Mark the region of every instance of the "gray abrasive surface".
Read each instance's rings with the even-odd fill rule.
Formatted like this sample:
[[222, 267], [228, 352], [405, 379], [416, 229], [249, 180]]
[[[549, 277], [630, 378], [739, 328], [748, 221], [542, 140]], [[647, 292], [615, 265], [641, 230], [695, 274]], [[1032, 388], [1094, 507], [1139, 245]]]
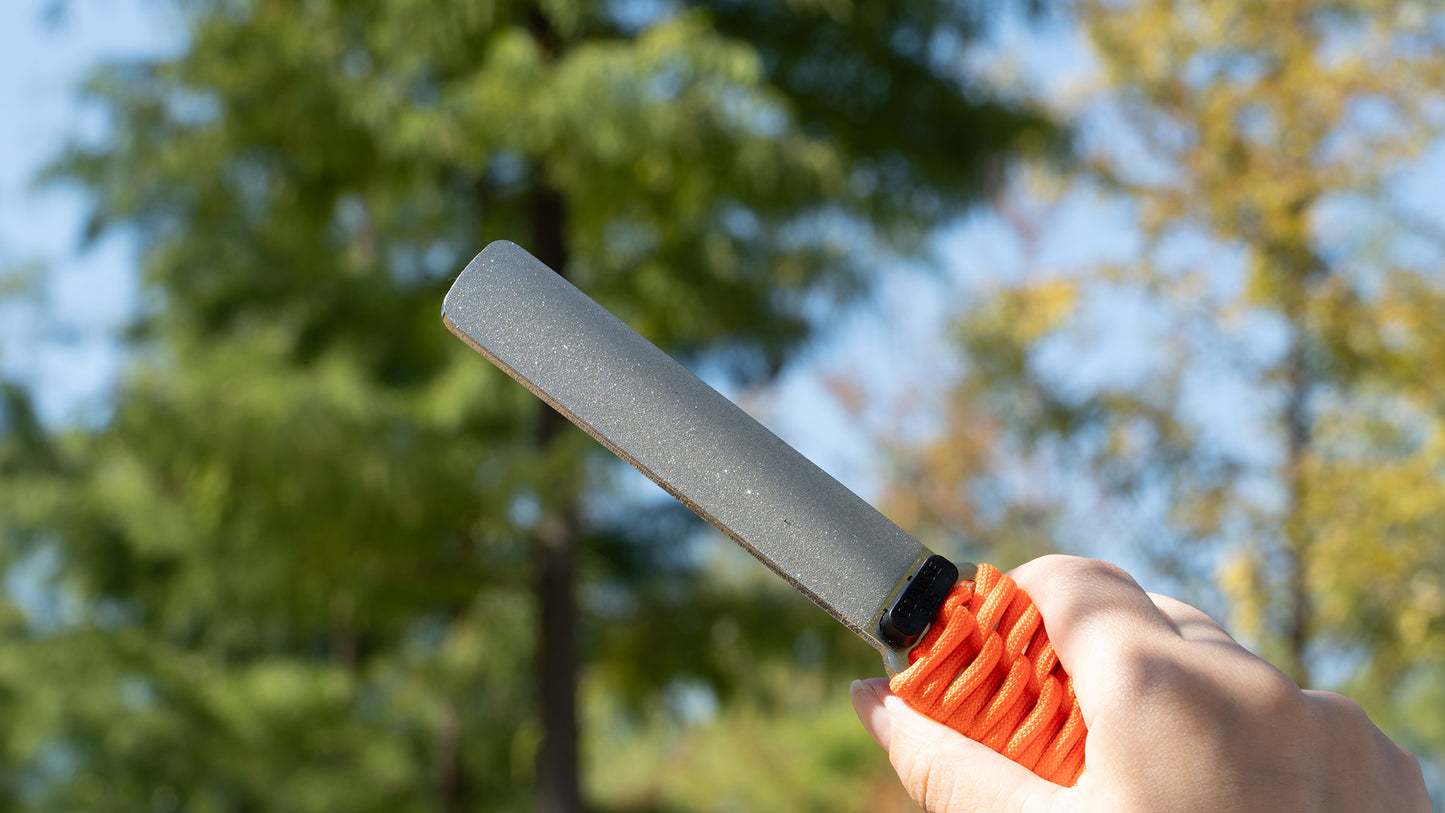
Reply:
[[778, 573], [887, 656], [889, 650], [875, 630], [885, 604], [929, 550], [685, 368], [520, 247], [501, 240], [488, 246], [470, 262], [444, 299], [443, 319], [454, 333]]

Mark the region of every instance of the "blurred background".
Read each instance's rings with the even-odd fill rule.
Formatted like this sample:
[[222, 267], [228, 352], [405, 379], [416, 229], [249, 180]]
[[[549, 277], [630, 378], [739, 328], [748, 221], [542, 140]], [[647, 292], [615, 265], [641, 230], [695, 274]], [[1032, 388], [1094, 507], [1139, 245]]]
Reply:
[[1076, 0], [1072, 3], [890, 0], [455, 0], [6, 0], [0, 22], [0, 811], [881, 811], [913, 809], [845, 698], [849, 679], [883, 673], [874, 652], [450, 336], [438, 316], [450, 279], [490, 239], [518, 241], [942, 553], [1010, 567], [1049, 550], [1108, 557], [1147, 586], [1198, 603], [1302, 684], [1346, 692], [1421, 759], [1440, 810], [1445, 786], [1445, 4], [1423, 0]]

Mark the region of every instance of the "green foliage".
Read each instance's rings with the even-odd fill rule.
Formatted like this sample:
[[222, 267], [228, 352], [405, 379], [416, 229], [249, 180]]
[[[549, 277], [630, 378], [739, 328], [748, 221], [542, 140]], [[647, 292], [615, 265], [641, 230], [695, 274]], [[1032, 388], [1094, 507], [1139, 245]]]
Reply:
[[598, 714], [594, 724], [603, 731], [594, 747], [614, 750], [607, 761], [610, 770], [591, 779], [601, 809], [635, 813], [692, 810], [742, 810], [760, 813], [807, 811], [865, 810], [883, 813], [917, 810], [871, 739], [854, 735], [857, 721], [846, 696], [846, 684], [834, 680], [830, 686], [798, 688], [796, 669], [783, 674], [763, 672], [760, 680], [789, 683], [788, 704], [783, 708], [759, 708], [745, 703], [734, 706], [728, 714], [705, 722], [683, 723], [657, 715], [620, 726], [610, 725], [605, 714]]
[[[615, 484], [613, 464], [581, 433], [556, 433], [537, 401], [446, 334], [437, 312], [449, 279], [484, 242], [505, 237], [523, 243], [661, 346], [756, 382], [775, 372], [809, 332], [808, 309], [861, 292], [880, 251], [916, 249], [918, 237], [982, 193], [989, 171], [1023, 141], [1053, 138], [1038, 116], [1001, 105], [954, 73], [925, 30], [958, 46], [979, 31], [980, 10], [953, 3], [639, 5], [634, 3], [203, 0], [178, 5], [190, 36], [182, 54], [98, 69], [86, 89], [112, 125], [106, 141], [71, 145], [50, 172], [93, 196], [92, 236], [123, 228], [140, 237], [144, 307], [126, 337], [132, 358], [108, 422], [96, 428], [41, 427], [20, 387], [8, 387], [0, 433], [0, 562], [17, 599], [0, 607], [0, 805], [25, 810], [523, 810], [532, 806], [540, 690], [531, 676], [538, 611], [531, 565], [538, 535], [560, 523], [580, 540], [587, 703], [625, 725], [670, 726], [664, 699], [688, 685], [722, 700], [716, 730], [740, 743], [771, 735], [817, 753], [775, 778], [811, 808], [856, 803], [846, 788], [871, 747], [829, 693], [823, 718], [780, 710], [823, 707], [821, 687], [876, 665], [870, 651], [797, 596], [719, 577], [700, 559], [697, 527], [668, 508], [635, 505]], [[644, 743], [619, 749], [588, 728], [590, 782], [619, 805], [635, 805], [638, 791], [616, 781], [618, 757], [663, 758]], [[688, 788], [736, 783], [749, 764], [717, 759], [668, 777], [667, 805], [708, 806]], [[768, 711], [735, 720], [733, 702]]]

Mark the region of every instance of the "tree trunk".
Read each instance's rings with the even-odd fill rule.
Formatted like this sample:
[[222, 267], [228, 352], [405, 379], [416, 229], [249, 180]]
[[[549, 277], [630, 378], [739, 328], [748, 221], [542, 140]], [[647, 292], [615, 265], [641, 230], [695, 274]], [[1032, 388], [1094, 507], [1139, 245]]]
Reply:
[[1310, 533], [1303, 518], [1306, 484], [1303, 466], [1311, 439], [1311, 429], [1308, 411], [1309, 384], [1303, 327], [1295, 320], [1295, 335], [1286, 360], [1286, 480], [1289, 492], [1290, 506], [1284, 525], [1284, 530], [1289, 582], [1287, 591], [1288, 613], [1285, 623], [1286, 662], [1283, 670], [1301, 686], [1307, 687], [1311, 681], [1306, 654], [1311, 632], [1311, 607], [1308, 584]]
[[[566, 495], [567, 505], [552, 509], [540, 525], [537, 536], [535, 596], [539, 617], [537, 652], [538, 684], [544, 735], [537, 763], [538, 809], [542, 813], [581, 813], [576, 699], [579, 661], [577, 642], [576, 553], [579, 523], [573, 495]], [[545, 183], [544, 168], [538, 167], [538, 180], [531, 207], [532, 254], [565, 277], [568, 264], [565, 199]], [[565, 419], [545, 404], [538, 403], [537, 446], [543, 455], [569, 427]]]
[[[1313, 390], [1309, 356], [1309, 329], [1307, 323], [1307, 304], [1311, 282], [1322, 274], [1323, 264], [1302, 244], [1277, 252], [1277, 261], [1288, 274], [1283, 301], [1283, 313], [1291, 328], [1291, 340], [1284, 363], [1286, 456], [1284, 478], [1288, 491], [1289, 503], [1283, 529], [1288, 580], [1284, 624], [1285, 662], [1281, 668], [1300, 685], [1306, 687], [1311, 683], [1307, 649], [1313, 629], [1308, 577], [1312, 542], [1311, 531], [1306, 520], [1308, 482], [1304, 468], [1313, 438], [1310, 400]], [[1302, 221], [1314, 197], [1302, 197], [1292, 212]]]
[[441, 706], [434, 745], [433, 786], [442, 813], [464, 813], [469, 807], [467, 778], [463, 762], [462, 719], [456, 703], [448, 697]]
[[544, 813], [577, 813], [581, 810], [580, 797], [576, 695], [578, 660], [576, 640], [575, 569], [576, 526], [569, 512], [545, 520], [538, 534], [537, 563], [537, 599], [540, 604], [538, 662], [543, 738], [538, 757], [538, 810]]

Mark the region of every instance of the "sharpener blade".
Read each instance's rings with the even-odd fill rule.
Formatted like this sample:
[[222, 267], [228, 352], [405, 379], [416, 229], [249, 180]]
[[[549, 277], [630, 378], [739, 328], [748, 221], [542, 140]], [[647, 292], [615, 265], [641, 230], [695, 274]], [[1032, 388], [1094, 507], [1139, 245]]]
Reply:
[[905, 648], [890, 645], [878, 631], [884, 613], [931, 551], [556, 273], [515, 244], [501, 241], [489, 245], [471, 261], [448, 293], [443, 308], [443, 320], [455, 334], [748, 551], [882, 653], [891, 666], [900, 663]]

